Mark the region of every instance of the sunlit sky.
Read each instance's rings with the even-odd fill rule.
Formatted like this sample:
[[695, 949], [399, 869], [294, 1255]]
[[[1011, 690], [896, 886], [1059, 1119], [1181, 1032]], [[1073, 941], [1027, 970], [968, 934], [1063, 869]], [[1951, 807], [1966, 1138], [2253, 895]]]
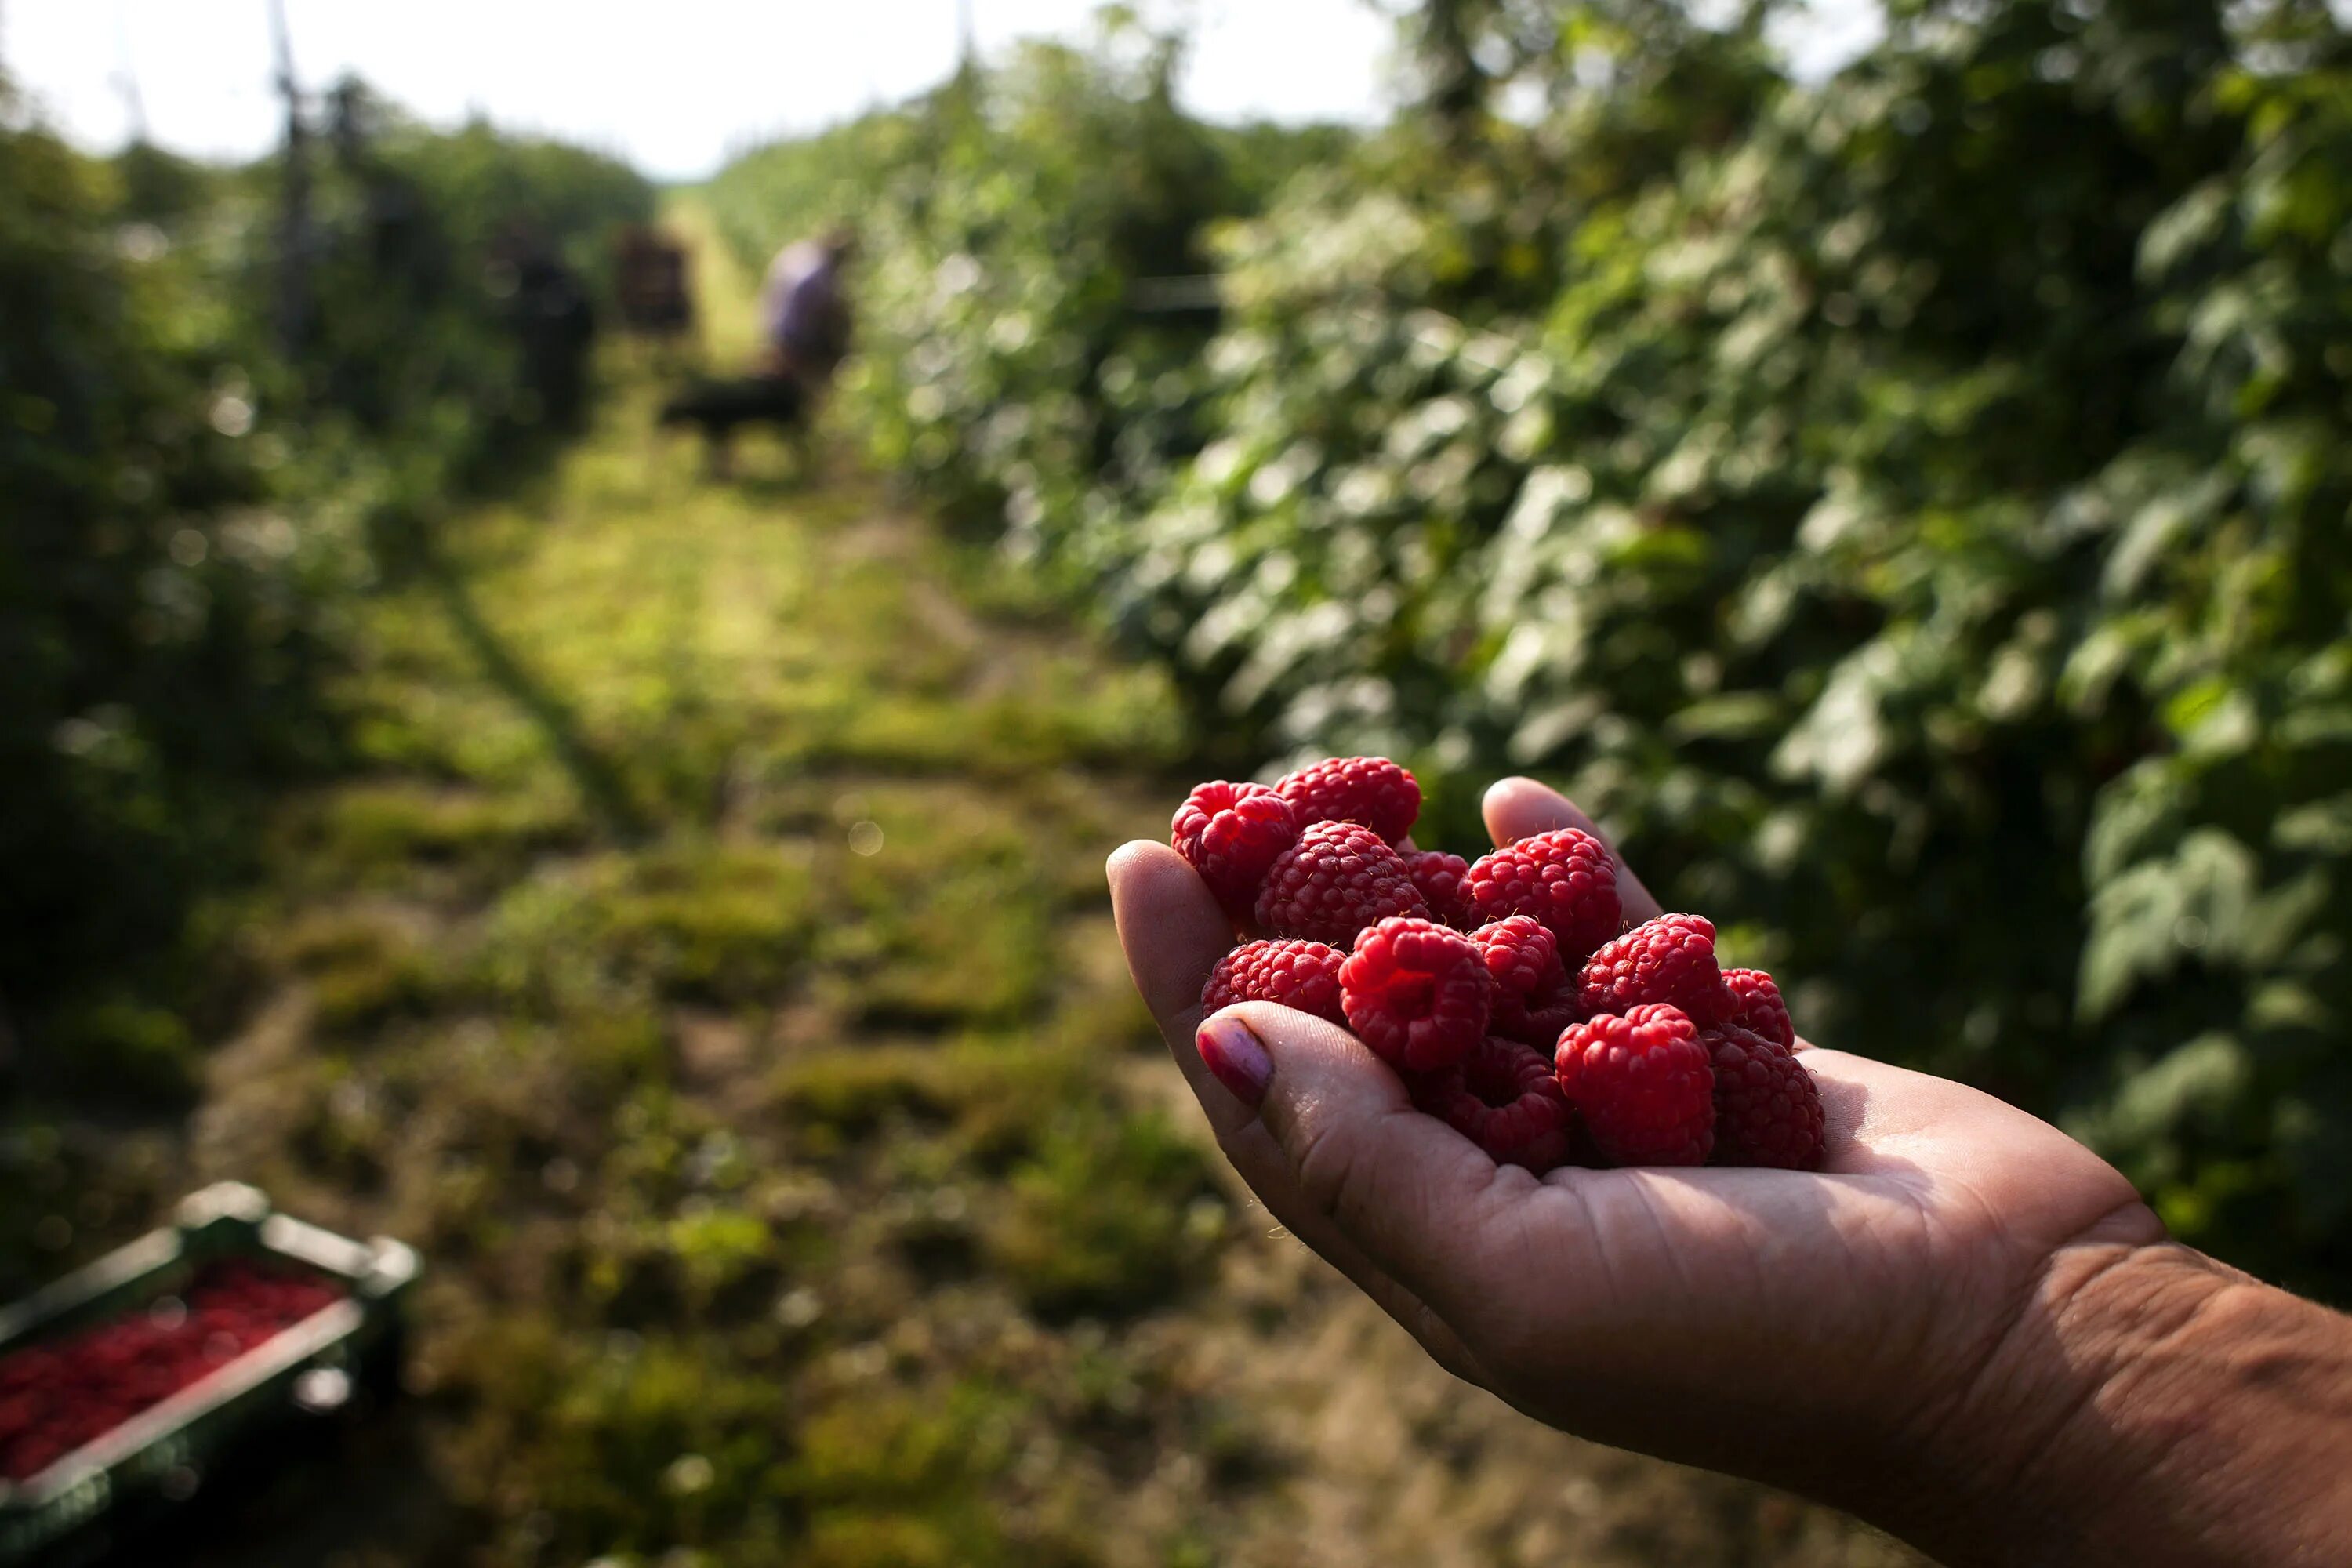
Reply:
[[[505, 126], [565, 136], [618, 153], [660, 179], [693, 179], [711, 173], [733, 152], [782, 133], [811, 130], [933, 86], [953, 68], [959, 47], [959, 0], [285, 0], [297, 73], [306, 86], [322, 87], [350, 70], [425, 119], [452, 123], [479, 110]], [[0, 0], [0, 62], [52, 124], [95, 149], [119, 146], [131, 127], [131, 83], [153, 140], [183, 153], [246, 159], [268, 149], [278, 132], [268, 0]], [[1185, 22], [1194, 42], [1181, 90], [1188, 108], [1211, 118], [1373, 121], [1386, 110], [1392, 24], [1366, 0], [1147, 0], [1136, 8], [1156, 22]], [[966, 0], [984, 55], [1023, 37], [1084, 37], [1100, 0]], [[1874, 11], [1862, 0], [1824, 0], [1824, 14], [1789, 40], [1801, 65], [1822, 70], [1866, 40]]]

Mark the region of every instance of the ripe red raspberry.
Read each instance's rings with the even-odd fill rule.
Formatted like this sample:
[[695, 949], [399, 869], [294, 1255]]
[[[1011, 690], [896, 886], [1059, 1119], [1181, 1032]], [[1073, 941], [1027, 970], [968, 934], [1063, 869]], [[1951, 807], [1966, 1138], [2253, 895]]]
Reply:
[[1539, 921], [1525, 914], [1486, 923], [1469, 934], [1482, 954], [1493, 982], [1492, 1005], [1494, 1032], [1517, 1038], [1531, 1010], [1557, 1001], [1567, 982], [1552, 932]]
[[339, 1300], [343, 1292], [316, 1278], [231, 1258], [203, 1263], [177, 1289], [182, 1310], [167, 1317], [134, 1304], [94, 1323], [0, 1355], [0, 1483], [26, 1481], [86, 1445]]
[[1517, 914], [1533, 915], [1553, 931], [1563, 963], [1576, 965], [1617, 932], [1622, 914], [1613, 863], [1605, 846], [1591, 835], [1574, 828], [1563, 828], [1526, 838], [1491, 852], [1471, 866], [1466, 884], [1479, 920], [1489, 921]]
[[1339, 972], [1342, 1005], [1349, 1026], [1375, 1054], [1405, 1071], [1423, 1072], [1451, 1067], [1486, 1037], [1491, 983], [1480, 952], [1466, 935], [1418, 917], [1386, 918], [1361, 934]]
[[1302, 941], [1256, 941], [1234, 949], [1219, 961], [1203, 988], [1202, 1002], [1204, 1015], [1240, 1001], [1269, 1001], [1320, 1016], [1345, 1027], [1346, 1019], [1340, 1005], [1339, 973], [1345, 955], [1323, 942]]
[[1276, 857], [1261, 884], [1255, 910], [1255, 923], [1268, 934], [1326, 942], [1343, 948], [1351, 947], [1360, 932], [1391, 916], [1426, 916], [1428, 907], [1411, 880], [1398, 855], [1368, 826], [1344, 822], [1321, 822], [1306, 826], [1295, 844]]
[[1722, 1021], [1731, 1005], [1715, 955], [1715, 927], [1702, 916], [1668, 914], [1643, 923], [1604, 945], [1582, 967], [1578, 1001], [1589, 1014], [1622, 1013], [1638, 1004], [1672, 1003], [1703, 1028]]
[[1717, 1142], [1713, 1159], [1717, 1164], [1810, 1170], [1819, 1168], [1824, 1149], [1824, 1119], [1817, 1085], [1795, 1054], [1779, 1042], [1737, 1026], [1702, 1033], [1713, 1067]]
[[1465, 886], [1469, 864], [1462, 858], [1444, 851], [1421, 850], [1401, 853], [1411, 879], [1423, 895], [1433, 919], [1458, 929], [1468, 930], [1476, 921]]
[[1451, 1068], [1418, 1079], [1413, 1085], [1414, 1102], [1421, 1110], [1445, 1121], [1478, 1145], [1498, 1164], [1518, 1164], [1538, 1174], [1569, 1162], [1575, 1115], [1546, 1055], [1512, 1041], [1490, 1036]]
[[1733, 1003], [1727, 1021], [1754, 1032], [1791, 1050], [1798, 1048], [1792, 1023], [1780, 990], [1771, 975], [1760, 970], [1736, 968], [1723, 971], [1723, 978]]
[[1595, 1147], [1605, 1160], [1622, 1165], [1696, 1165], [1706, 1163], [1714, 1139], [1713, 1074], [1709, 1053], [1687, 1015], [1669, 1005], [1641, 1005], [1622, 1015], [1605, 1014], [1567, 1029], [1554, 1058], [1562, 1089], [1580, 1112]]
[[1217, 781], [1197, 784], [1176, 813], [1171, 824], [1171, 845], [1193, 866], [1236, 924], [1246, 921], [1265, 874], [1277, 856], [1295, 843], [1299, 826], [1287, 802], [1268, 787], [1255, 784]]
[[1411, 773], [1384, 757], [1328, 758], [1294, 772], [1278, 780], [1275, 789], [1291, 804], [1302, 827], [1312, 823], [1332, 820], [1353, 822], [1370, 827], [1393, 847], [1410, 832], [1421, 805], [1421, 789]]

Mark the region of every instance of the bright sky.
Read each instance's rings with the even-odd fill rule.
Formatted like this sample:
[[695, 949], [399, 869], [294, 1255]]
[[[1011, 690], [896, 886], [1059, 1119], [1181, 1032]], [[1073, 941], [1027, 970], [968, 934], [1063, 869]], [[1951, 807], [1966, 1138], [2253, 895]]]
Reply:
[[[730, 153], [783, 132], [811, 130], [937, 84], [957, 60], [959, 0], [285, 0], [298, 76], [315, 89], [351, 70], [411, 110], [449, 123], [478, 109], [508, 127], [552, 133], [616, 152], [656, 177], [689, 180], [712, 173]], [[134, 80], [153, 139], [182, 153], [240, 160], [264, 152], [278, 135], [268, 0], [0, 0], [0, 62], [55, 124], [88, 146], [113, 148], [130, 129], [124, 82]], [[1383, 112], [1391, 24], [1365, 0], [1145, 0], [1138, 8], [1154, 21], [1188, 21], [1194, 44], [1182, 93], [1189, 108], [1212, 118], [1374, 120]], [[1101, 0], [968, 0], [984, 54], [1021, 37], [1084, 35]], [[1848, 37], [1862, 0], [1825, 0], [1842, 17], [1795, 40], [1798, 55], [1849, 52], [1867, 37]]]
[[[958, 0], [668, 0], [654, 5], [574, 0], [286, 0], [297, 71], [307, 84], [321, 87], [349, 69], [428, 120], [456, 121], [478, 107], [509, 127], [553, 132], [616, 151], [657, 177], [691, 179], [712, 172], [730, 152], [783, 132], [809, 130], [934, 86], [954, 68], [959, 46]], [[155, 140], [183, 152], [242, 158], [265, 151], [278, 132], [267, 0], [0, 0], [0, 61], [69, 135], [96, 146], [119, 143], [129, 126], [120, 79], [128, 62]], [[1155, 20], [1191, 13], [1197, 27], [1185, 95], [1190, 108], [1211, 116], [1372, 119], [1381, 111], [1380, 81], [1391, 26], [1361, 0], [1208, 0], [1202, 5], [1142, 6]], [[1099, 0], [969, 0], [984, 53], [1019, 37], [1085, 35]]]

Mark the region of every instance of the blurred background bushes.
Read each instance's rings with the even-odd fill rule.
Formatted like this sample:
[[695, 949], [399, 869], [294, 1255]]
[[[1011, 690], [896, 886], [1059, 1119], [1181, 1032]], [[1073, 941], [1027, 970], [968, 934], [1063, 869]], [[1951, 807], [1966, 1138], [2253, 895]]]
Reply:
[[[415, 566], [430, 523], [454, 498], [529, 470], [551, 433], [582, 411], [594, 272], [614, 225], [651, 214], [653, 191], [638, 175], [605, 157], [469, 127], [446, 134], [411, 124], [349, 83], [331, 94], [299, 156], [309, 195], [299, 227], [287, 219], [285, 159], [225, 171], [140, 145], [110, 161], [78, 154], [8, 109], [0, 148], [0, 468], [7, 479], [0, 551], [0, 765], [9, 783], [0, 829], [0, 1058], [47, 1086], [174, 1095], [193, 1065], [191, 1017], [203, 1028], [236, 966], [213, 931], [189, 923], [198, 895], [240, 876], [270, 787], [315, 772], [340, 753], [318, 687], [335, 661], [340, 608], [383, 572]], [[20, 1033], [45, 1047], [12, 1054], [4, 1042]]]
[[2340, 1299], [2352, 1280], [2352, 993], [2344, 959], [2352, 927], [2352, 47], [2325, 7], [2110, 0], [1895, 5], [1885, 39], [1826, 83], [1792, 80], [1772, 47], [1769, 5], [1709, 27], [1666, 4], [1428, 0], [1405, 18], [1417, 101], [1377, 133], [1219, 132], [1170, 106], [1177, 45], [1114, 17], [1093, 52], [1039, 47], [914, 104], [733, 164], [709, 195], [748, 261], [820, 212], [861, 223], [866, 354], [851, 399], [877, 453], [959, 525], [998, 539], [1178, 674], [1210, 762], [1266, 773], [1309, 751], [1390, 751], [1423, 771], [1440, 837], [1472, 848], [1475, 783], [1509, 769], [1558, 778], [1608, 824], [1672, 902], [1713, 911], [1735, 952], [1778, 970], [1816, 1038], [1964, 1077], [2074, 1127], [2126, 1166], [2183, 1237]]

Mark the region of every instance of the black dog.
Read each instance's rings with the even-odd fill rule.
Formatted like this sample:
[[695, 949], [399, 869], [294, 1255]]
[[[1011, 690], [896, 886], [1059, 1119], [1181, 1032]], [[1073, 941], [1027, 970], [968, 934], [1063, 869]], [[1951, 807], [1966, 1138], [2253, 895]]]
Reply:
[[764, 424], [794, 439], [804, 436], [809, 405], [806, 389], [794, 378], [782, 375], [763, 375], [725, 380], [701, 379], [666, 402], [657, 419], [662, 427], [698, 426], [706, 437], [709, 467], [714, 475], [726, 473], [732, 435], [739, 426]]

